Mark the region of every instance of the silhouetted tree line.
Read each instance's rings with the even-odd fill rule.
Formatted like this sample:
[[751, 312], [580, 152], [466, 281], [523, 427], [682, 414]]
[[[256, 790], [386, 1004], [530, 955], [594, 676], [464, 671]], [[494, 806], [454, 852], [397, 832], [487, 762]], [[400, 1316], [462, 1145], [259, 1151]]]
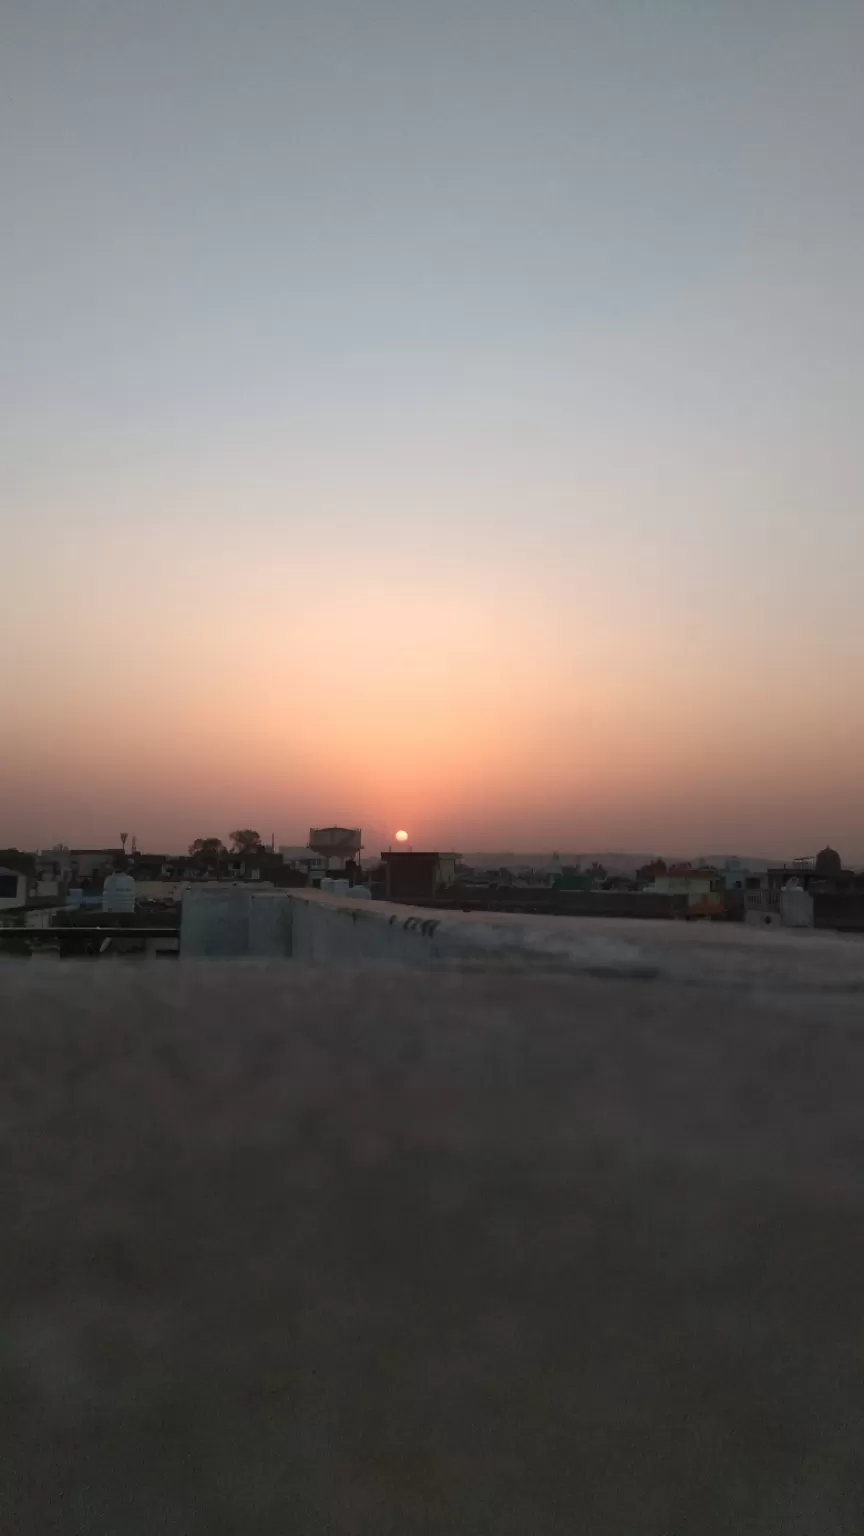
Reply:
[[[216, 837], [195, 838], [189, 847], [189, 855], [204, 862], [214, 861], [227, 855], [229, 850], [220, 838]], [[259, 832], [252, 829], [239, 829], [229, 833], [232, 854], [249, 855], [261, 850], [264, 846]]]

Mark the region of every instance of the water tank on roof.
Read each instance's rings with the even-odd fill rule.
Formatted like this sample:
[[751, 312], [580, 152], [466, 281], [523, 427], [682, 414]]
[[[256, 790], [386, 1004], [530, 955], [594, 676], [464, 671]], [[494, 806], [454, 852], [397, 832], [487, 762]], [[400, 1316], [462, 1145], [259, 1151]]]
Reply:
[[309, 847], [314, 853], [326, 858], [336, 858], [343, 861], [358, 856], [362, 846], [362, 837], [360, 829], [334, 826], [323, 828], [310, 828]]
[[133, 877], [125, 873], [115, 873], [108, 876], [104, 882], [102, 903], [103, 911], [118, 913], [131, 913], [135, 911], [136, 885]]
[[814, 898], [796, 882], [789, 881], [781, 894], [780, 906], [782, 920], [785, 926], [810, 928], [814, 926]]

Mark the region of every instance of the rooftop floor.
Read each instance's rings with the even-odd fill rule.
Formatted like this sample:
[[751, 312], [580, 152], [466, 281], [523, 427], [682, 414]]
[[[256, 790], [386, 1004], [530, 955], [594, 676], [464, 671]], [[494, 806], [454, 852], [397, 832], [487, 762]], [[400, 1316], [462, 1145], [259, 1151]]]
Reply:
[[[858, 1341], [864, 1274], [864, 1020], [859, 946], [812, 935], [736, 935], [668, 926], [656, 940], [666, 965], [689, 954], [706, 982], [491, 969], [332, 968], [255, 961], [158, 964], [11, 961], [0, 965], [0, 1081], [3, 1085], [3, 1272], [0, 1278], [0, 1405], [8, 1470], [0, 1491], [0, 1526], [15, 1532], [64, 1530], [134, 1536], [204, 1536], [236, 1530], [255, 1536], [547, 1536], [754, 1532], [761, 1536], [858, 1536], [864, 1486], [864, 1417]], [[713, 966], [748, 981], [743, 989], [715, 985]]]

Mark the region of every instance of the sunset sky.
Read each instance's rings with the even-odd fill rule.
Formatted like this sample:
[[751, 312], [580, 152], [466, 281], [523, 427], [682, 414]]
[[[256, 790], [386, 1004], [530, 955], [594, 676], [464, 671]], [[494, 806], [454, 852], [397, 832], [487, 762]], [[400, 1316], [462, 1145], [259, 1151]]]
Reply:
[[374, 841], [405, 826], [415, 846], [809, 854], [829, 840], [850, 860], [864, 861], [864, 179], [864, 9], [859, 0], [434, 0], [27, 0], [0, 20], [0, 504], [3, 610], [0, 845], [114, 844], [126, 829], [145, 847], [170, 849], [247, 824], [282, 842], [304, 841], [310, 822], [361, 822]]

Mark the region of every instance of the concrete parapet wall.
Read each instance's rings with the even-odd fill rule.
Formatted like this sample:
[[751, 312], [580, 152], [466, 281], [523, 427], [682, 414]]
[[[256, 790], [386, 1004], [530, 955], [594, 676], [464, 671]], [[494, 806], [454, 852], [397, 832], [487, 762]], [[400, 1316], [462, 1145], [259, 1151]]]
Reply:
[[243, 886], [192, 887], [184, 896], [180, 951], [184, 957], [283, 957], [314, 964], [347, 964], [370, 961], [420, 965], [447, 961], [518, 960], [645, 975], [651, 967], [631, 940], [603, 931], [593, 924], [577, 928], [570, 922], [504, 915], [451, 913], [439, 918], [425, 909], [301, 891], [254, 892]]
[[291, 958], [299, 962], [331, 967], [376, 962], [416, 966], [459, 963], [526, 966], [646, 979], [661, 975], [695, 984], [766, 984], [781, 990], [830, 986], [864, 990], [864, 946], [858, 938], [784, 928], [754, 929], [742, 924], [692, 924], [663, 921], [452, 912], [437, 916], [422, 908], [328, 896], [314, 891], [254, 891], [244, 886], [194, 886], [184, 897], [180, 955], [188, 959], [200, 957]]
[[292, 892], [255, 890], [248, 885], [218, 884], [193, 886], [184, 893], [182, 906], [181, 955], [185, 958], [291, 957], [292, 952]]

